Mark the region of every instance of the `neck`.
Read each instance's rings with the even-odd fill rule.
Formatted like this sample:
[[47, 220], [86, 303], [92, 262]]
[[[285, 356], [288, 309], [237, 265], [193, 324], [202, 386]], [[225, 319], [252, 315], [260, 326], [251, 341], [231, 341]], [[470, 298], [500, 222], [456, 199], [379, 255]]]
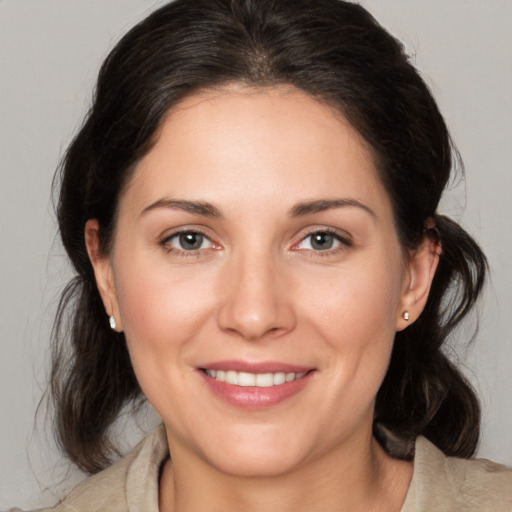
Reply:
[[285, 474], [262, 477], [243, 477], [225, 474], [195, 456], [172, 448], [172, 459], [167, 462], [163, 470], [160, 483], [160, 511], [165, 512], [190, 512], [194, 511], [213, 512], [224, 510], [243, 510], [247, 512], [308, 512], [315, 510], [343, 512], [370, 511], [380, 511], [399, 512], [407, 491], [412, 475], [412, 464], [391, 459], [371, 436], [362, 444], [342, 446]]

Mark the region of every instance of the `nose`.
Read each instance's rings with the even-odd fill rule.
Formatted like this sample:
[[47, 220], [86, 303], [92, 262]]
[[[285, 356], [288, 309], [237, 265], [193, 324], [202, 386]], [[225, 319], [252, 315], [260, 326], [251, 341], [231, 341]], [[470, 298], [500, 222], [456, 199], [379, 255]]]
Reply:
[[240, 257], [228, 264], [223, 279], [222, 301], [218, 310], [218, 324], [221, 329], [232, 334], [236, 334], [246, 340], [254, 341], [269, 337], [278, 337], [294, 329], [296, 321], [290, 290], [285, 274], [271, 258], [261, 255], [252, 255], [248, 257]]

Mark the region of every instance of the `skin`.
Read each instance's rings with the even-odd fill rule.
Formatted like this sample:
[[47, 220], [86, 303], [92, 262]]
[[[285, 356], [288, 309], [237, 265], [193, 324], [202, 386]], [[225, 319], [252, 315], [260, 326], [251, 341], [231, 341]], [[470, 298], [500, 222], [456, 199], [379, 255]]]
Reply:
[[[150, 152], [142, 159], [121, 198], [112, 252], [106, 256], [99, 251], [98, 223], [91, 219], [86, 226], [86, 242], [107, 313], [115, 316], [118, 330], [124, 330], [134, 369], [142, 389], [165, 423], [172, 460], [164, 466], [160, 484], [161, 511], [223, 510], [266, 511], [337, 510], [400, 510], [412, 475], [412, 465], [389, 458], [371, 435], [375, 396], [387, 370], [395, 332], [417, 319], [425, 304], [440, 250], [428, 239], [414, 252], [405, 252], [398, 241], [390, 199], [379, 178], [369, 147], [340, 114], [294, 89], [248, 89], [231, 87], [186, 98], [169, 113]], [[315, 369], [301, 392], [271, 407], [251, 411], [233, 406], [213, 394], [196, 369], [209, 361], [230, 360], [279, 361]], [[349, 204], [291, 216], [299, 203], [345, 199]], [[222, 217], [184, 210], [168, 200], [208, 201]], [[198, 250], [184, 250], [176, 233], [180, 230], [200, 232], [206, 235]], [[333, 231], [332, 247], [323, 251], [312, 245], [311, 232]]]

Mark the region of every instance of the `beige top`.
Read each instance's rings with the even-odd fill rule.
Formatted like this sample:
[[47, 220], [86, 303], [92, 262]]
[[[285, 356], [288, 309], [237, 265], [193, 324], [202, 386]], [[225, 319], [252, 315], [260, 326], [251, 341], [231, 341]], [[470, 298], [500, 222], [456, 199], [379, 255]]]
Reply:
[[[416, 442], [413, 477], [401, 512], [512, 512], [512, 470], [484, 459], [468, 460], [447, 457], [425, 438], [419, 437]], [[51, 509], [40, 509], [49, 512], [158, 512], [158, 483], [160, 467], [168, 454], [165, 430], [162, 424], [136, 446], [128, 455], [116, 464], [79, 484], [63, 502]]]

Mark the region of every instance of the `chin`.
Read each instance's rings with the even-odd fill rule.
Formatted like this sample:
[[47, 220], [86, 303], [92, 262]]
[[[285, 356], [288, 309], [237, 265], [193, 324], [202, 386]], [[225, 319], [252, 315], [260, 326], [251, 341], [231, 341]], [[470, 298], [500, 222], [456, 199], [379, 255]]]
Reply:
[[276, 436], [268, 436], [269, 432], [261, 432], [255, 440], [252, 436], [237, 435], [230, 437], [228, 444], [218, 443], [213, 450], [204, 450], [203, 455], [207, 463], [227, 475], [243, 477], [272, 477], [287, 474], [303, 464], [310, 453], [298, 439], [292, 439], [287, 429], [286, 436], [281, 435], [283, 431]]
[[271, 478], [283, 475], [291, 472], [298, 467], [300, 458], [290, 454], [278, 453], [264, 453], [260, 452], [256, 453], [247, 453], [243, 450], [242, 453], [235, 453], [230, 457], [217, 457], [213, 460], [208, 460], [209, 464], [226, 475], [244, 478]]

